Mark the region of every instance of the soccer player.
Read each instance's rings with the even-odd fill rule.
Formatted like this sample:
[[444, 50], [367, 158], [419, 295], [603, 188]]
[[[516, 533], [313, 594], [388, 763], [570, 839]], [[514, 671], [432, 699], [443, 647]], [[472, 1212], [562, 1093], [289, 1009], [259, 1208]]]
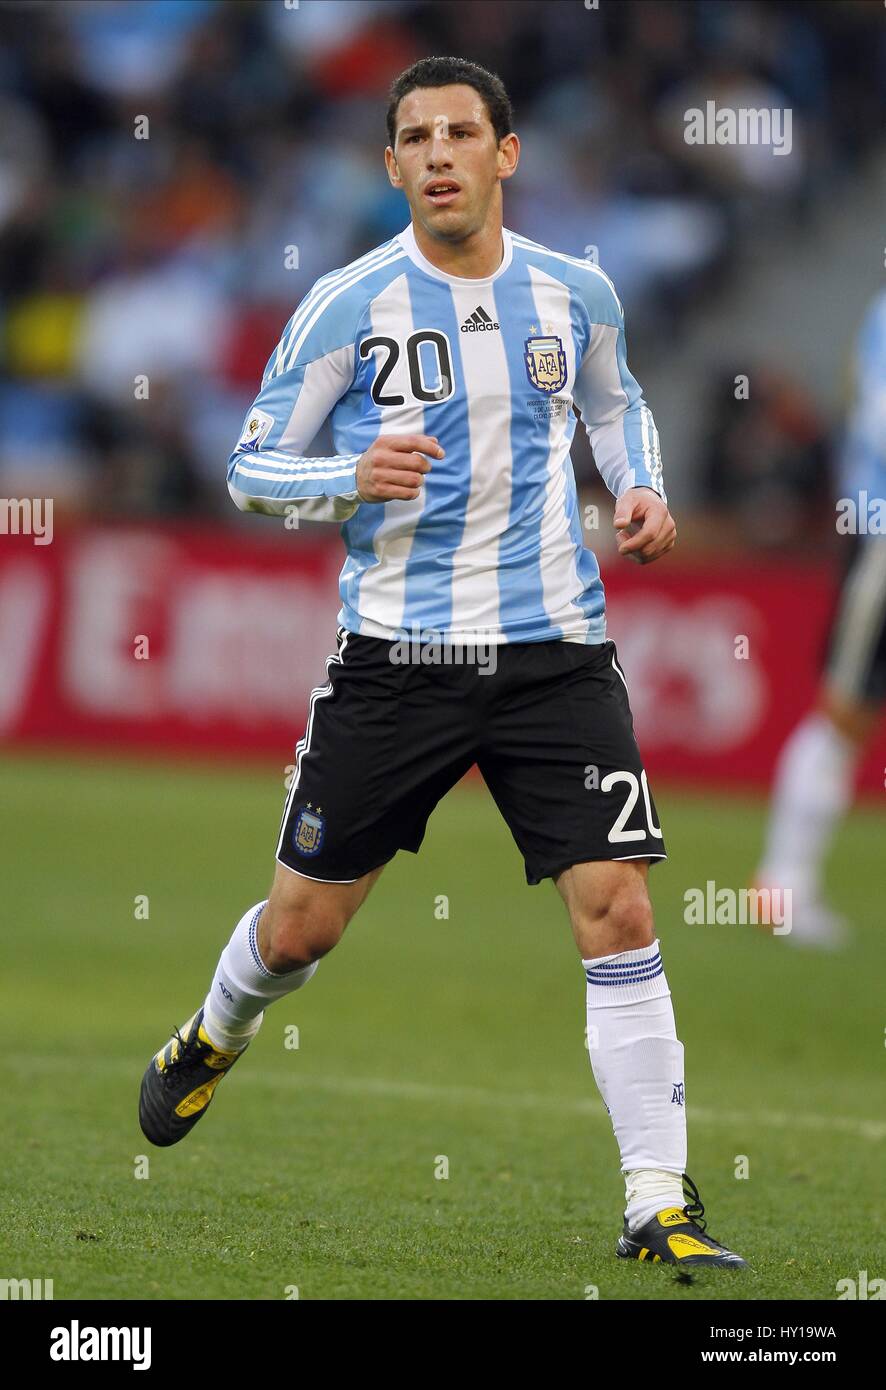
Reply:
[[886, 699], [886, 434], [886, 292], [881, 292], [870, 306], [857, 343], [855, 369], [856, 397], [842, 454], [841, 498], [836, 521], [846, 550], [844, 575], [829, 635], [824, 670], [816, 705], [788, 738], [778, 761], [766, 848], [755, 881], [760, 888], [791, 889], [791, 939], [798, 944], [834, 948], [846, 942], [847, 924], [822, 898], [820, 881], [823, 861], [835, 828], [852, 801], [854, 776], [861, 753], [878, 726]]
[[[604, 599], [596, 558], [584, 543], [569, 452], [579, 406], [598, 468], [617, 500], [614, 519], [620, 553], [647, 563], [674, 546], [655, 424], [626, 362], [622, 306], [608, 277], [593, 264], [549, 249], [502, 227], [502, 188], [517, 168], [519, 148], [508, 97], [498, 77], [461, 58], [427, 58], [395, 79], [388, 111], [387, 173], [408, 202], [412, 221], [402, 232], [352, 264], [319, 278], [283, 331], [228, 467], [229, 491], [240, 509], [338, 521], [346, 546], [336, 650], [327, 662], [328, 682], [314, 690], [280, 830], [270, 897], [246, 911], [224, 949], [204, 1004], [148, 1064], [139, 1112], [145, 1135], [158, 1146], [177, 1143], [204, 1114], [218, 1084], [255, 1035], [267, 1005], [307, 983], [398, 849], [418, 852], [434, 805], [476, 762], [523, 855], [529, 885], [552, 877], [565, 903], [585, 972], [590, 1060], [617, 1137], [626, 1184], [625, 1222], [616, 1250], [621, 1257], [688, 1265], [737, 1266], [745, 1262], [706, 1234], [697, 1189], [685, 1175], [686, 1147], [683, 1058], [647, 889], [649, 863], [666, 858], [663, 836], [635, 738], [624, 676], [605, 628]], [[320, 459], [303, 453], [330, 415], [336, 455]]]

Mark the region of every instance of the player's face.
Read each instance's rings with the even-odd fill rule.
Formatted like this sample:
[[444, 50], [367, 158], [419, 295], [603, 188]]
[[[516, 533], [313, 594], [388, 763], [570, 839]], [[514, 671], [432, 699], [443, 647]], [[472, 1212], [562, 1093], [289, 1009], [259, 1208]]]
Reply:
[[398, 108], [395, 147], [386, 149], [386, 163], [392, 184], [403, 189], [414, 218], [433, 236], [457, 242], [483, 227], [493, 198], [497, 196], [500, 180], [509, 176], [516, 164], [516, 136], [509, 136], [499, 145], [482, 97], [471, 86], [456, 84], [444, 87], [416, 89], [403, 98]]

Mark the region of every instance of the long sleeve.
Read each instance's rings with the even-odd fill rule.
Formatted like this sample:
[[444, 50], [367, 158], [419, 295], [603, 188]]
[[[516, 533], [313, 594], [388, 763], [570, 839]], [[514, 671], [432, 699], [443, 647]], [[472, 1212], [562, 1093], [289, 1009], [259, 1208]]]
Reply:
[[351, 517], [360, 504], [355, 477], [360, 454], [308, 457], [304, 452], [338, 401], [350, 387], [354, 370], [354, 342], [317, 355], [317, 335], [298, 331], [306, 312], [303, 304], [292, 318], [269, 362], [260, 391], [247, 416], [242, 433], [228, 463], [227, 477], [229, 493], [239, 509], [281, 515], [294, 505], [299, 519], [342, 522]]
[[591, 317], [589, 342], [577, 373], [573, 395], [589, 438], [597, 468], [608, 488], [616, 498], [631, 487], [649, 486], [666, 502], [658, 431], [639, 385], [627, 367], [623, 309], [608, 278], [600, 272], [592, 282], [587, 306]]

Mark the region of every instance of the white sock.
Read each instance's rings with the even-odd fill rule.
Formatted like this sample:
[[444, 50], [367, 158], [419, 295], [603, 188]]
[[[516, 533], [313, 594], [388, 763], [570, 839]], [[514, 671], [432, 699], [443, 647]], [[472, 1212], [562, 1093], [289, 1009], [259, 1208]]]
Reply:
[[266, 902], [262, 902], [249, 909], [239, 921], [219, 960], [210, 990], [204, 1004], [204, 1028], [214, 1045], [223, 1050], [240, 1050], [255, 1036], [262, 1022], [264, 1007], [304, 985], [317, 970], [318, 961], [284, 974], [275, 974], [268, 969], [260, 955], [257, 936], [258, 920]]
[[635, 1230], [664, 1209], [676, 1207], [682, 1209], [687, 1202], [682, 1187], [682, 1177], [661, 1169], [643, 1169], [625, 1174], [626, 1199], [626, 1218], [631, 1229]]
[[781, 751], [776, 769], [766, 850], [757, 877], [761, 886], [783, 887], [803, 897], [817, 893], [822, 862], [835, 827], [851, 802], [857, 752], [854, 744], [832, 724], [826, 714], [809, 714], [796, 728]]
[[587, 982], [588, 1050], [594, 1077], [609, 1112], [620, 1151], [622, 1172], [626, 1175], [626, 1219], [633, 1229], [667, 1206], [683, 1206], [682, 1177], [686, 1163], [683, 1046], [677, 1039], [673, 1009], [657, 939], [650, 946], [583, 961]]

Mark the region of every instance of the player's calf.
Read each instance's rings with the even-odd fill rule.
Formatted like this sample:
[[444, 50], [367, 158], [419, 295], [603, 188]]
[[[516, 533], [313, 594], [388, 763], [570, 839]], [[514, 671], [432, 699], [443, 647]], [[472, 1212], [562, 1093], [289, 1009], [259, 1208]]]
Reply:
[[259, 951], [268, 969], [276, 973], [282, 973], [304, 967], [318, 961], [338, 944], [351, 918], [365, 899], [372, 885], [381, 873], [380, 867], [352, 883], [326, 883], [302, 877], [278, 862], [270, 897], [259, 920], [257, 940]]
[[317, 963], [338, 941], [381, 869], [350, 884], [326, 884], [303, 878], [278, 864], [270, 899], [249, 909], [239, 921], [220, 958], [204, 1004], [151, 1059], [142, 1079], [139, 1104], [139, 1120], [145, 1136], [157, 1146], [169, 1146], [181, 1140], [206, 1112], [219, 1084], [258, 1031], [267, 1006], [307, 984], [317, 968]]
[[318, 961], [338, 944], [348, 923], [348, 917], [333, 905], [309, 900], [289, 907], [273, 906], [270, 902], [264, 911], [259, 926], [259, 948], [263, 959], [271, 971], [280, 974], [300, 968]]

